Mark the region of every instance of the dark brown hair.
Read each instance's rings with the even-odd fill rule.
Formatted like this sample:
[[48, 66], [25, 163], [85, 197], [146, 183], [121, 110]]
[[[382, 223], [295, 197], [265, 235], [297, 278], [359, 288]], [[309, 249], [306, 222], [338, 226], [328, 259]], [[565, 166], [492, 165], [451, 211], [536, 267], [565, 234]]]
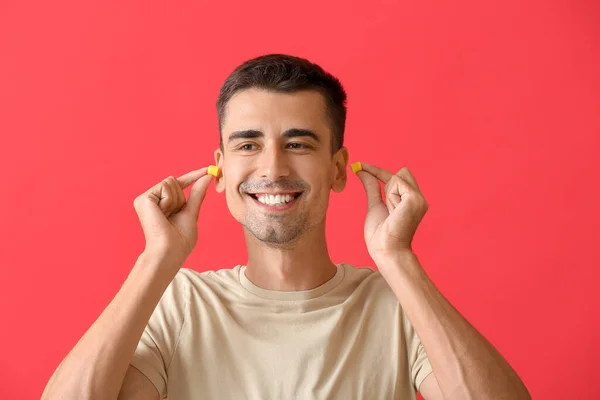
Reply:
[[325, 100], [327, 116], [330, 123], [332, 135], [331, 146], [332, 154], [343, 146], [346, 115], [346, 94], [339, 80], [316, 64], [302, 58], [281, 54], [268, 54], [251, 59], [236, 68], [225, 81], [221, 88], [217, 102], [217, 107], [220, 137], [220, 146], [223, 150], [222, 128], [225, 115], [225, 110], [227, 103], [235, 93], [246, 89], [255, 88], [278, 92], [290, 93], [305, 90], [315, 90], [321, 93]]

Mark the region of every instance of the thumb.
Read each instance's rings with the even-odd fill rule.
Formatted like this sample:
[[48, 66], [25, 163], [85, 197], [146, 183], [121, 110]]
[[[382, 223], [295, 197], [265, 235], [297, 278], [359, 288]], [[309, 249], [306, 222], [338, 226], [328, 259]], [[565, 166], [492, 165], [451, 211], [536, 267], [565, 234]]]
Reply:
[[383, 203], [380, 184], [379, 180], [367, 172], [363, 170], [357, 172], [357, 176], [361, 181], [363, 185], [367, 195], [368, 207], [370, 209], [375, 206], [379, 204]]
[[205, 197], [207, 189], [213, 177], [213, 175], [208, 174], [203, 176], [196, 181], [191, 188], [188, 200], [185, 208], [182, 212], [188, 213], [192, 215], [196, 220], [198, 219], [200, 207]]

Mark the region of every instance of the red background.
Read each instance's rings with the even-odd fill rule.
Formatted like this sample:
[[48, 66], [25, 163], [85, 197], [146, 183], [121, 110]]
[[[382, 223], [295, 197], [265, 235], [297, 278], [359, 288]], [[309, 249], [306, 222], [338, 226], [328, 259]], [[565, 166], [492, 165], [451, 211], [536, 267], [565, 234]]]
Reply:
[[[349, 94], [346, 144], [354, 161], [371, 162], [394, 171], [409, 166], [431, 207], [415, 238], [415, 248], [427, 272], [443, 293], [508, 358], [536, 399], [600, 398], [598, 367], [600, 325], [598, 307], [600, 200], [600, 6], [595, 1], [410, 1], [196, 2], [112, 1], [0, 2], [0, 165], [2, 169], [0, 216], [0, 395], [8, 399], [37, 399], [53, 370], [115, 295], [143, 246], [143, 236], [132, 205], [134, 197], [168, 175], [178, 175], [212, 163], [218, 135], [214, 103], [222, 82], [235, 66], [251, 57], [270, 52], [290, 53], [311, 59], [341, 78]], [[228, 268], [247, 260], [241, 229], [228, 212], [224, 197], [211, 189], [202, 208], [200, 242], [185, 266], [199, 270]], [[328, 220], [329, 244], [334, 261], [372, 266], [361, 235], [367, 199], [357, 178], [352, 176], [346, 191], [333, 196]]]

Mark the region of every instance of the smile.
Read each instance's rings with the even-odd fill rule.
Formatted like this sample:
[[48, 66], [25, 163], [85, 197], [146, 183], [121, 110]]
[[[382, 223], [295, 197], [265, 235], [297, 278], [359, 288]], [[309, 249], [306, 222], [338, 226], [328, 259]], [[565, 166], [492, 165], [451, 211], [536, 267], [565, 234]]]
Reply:
[[255, 202], [264, 207], [271, 209], [281, 210], [290, 208], [294, 204], [296, 199], [301, 196], [302, 192], [297, 192], [295, 193], [248, 193], [249, 196], [253, 198]]

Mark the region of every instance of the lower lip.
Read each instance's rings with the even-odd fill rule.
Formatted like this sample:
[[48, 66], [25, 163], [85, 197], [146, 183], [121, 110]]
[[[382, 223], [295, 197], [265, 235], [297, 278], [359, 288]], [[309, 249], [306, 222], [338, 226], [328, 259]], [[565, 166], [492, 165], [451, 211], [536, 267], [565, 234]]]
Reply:
[[262, 203], [252, 196], [249, 196], [256, 204], [270, 211], [283, 211], [288, 209], [294, 206], [296, 202], [302, 194], [300, 194], [291, 201], [285, 204], [278, 206], [270, 205]]

